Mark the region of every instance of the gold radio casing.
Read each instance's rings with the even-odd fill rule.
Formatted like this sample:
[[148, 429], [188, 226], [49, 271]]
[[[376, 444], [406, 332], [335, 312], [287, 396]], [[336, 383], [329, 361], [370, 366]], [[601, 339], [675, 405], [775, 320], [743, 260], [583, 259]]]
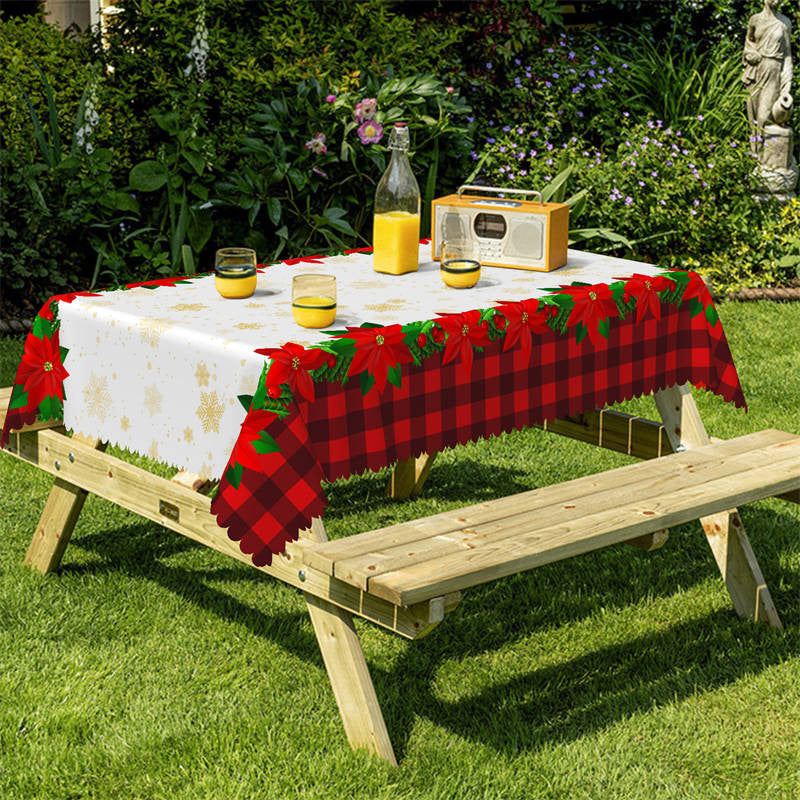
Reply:
[[[540, 193], [536, 191], [466, 185], [459, 187], [458, 193], [436, 198], [432, 201], [431, 216], [432, 253], [434, 260], [440, 260], [441, 243], [448, 238], [471, 238], [479, 243], [482, 265], [542, 271], [552, 271], [566, 264], [569, 226], [569, 208], [567, 204], [543, 202]], [[461, 195], [465, 189], [506, 194], [537, 194], [540, 200], [518, 200], [477, 195]]]

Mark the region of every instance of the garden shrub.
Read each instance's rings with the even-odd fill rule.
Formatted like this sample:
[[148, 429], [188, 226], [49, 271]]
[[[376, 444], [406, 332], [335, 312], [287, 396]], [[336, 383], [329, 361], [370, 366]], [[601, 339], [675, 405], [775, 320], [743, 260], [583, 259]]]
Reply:
[[26, 102], [26, 94], [42, 121], [48, 119], [48, 107], [41, 75], [52, 88], [59, 128], [71, 132], [76, 110], [89, 76], [89, 49], [85, 40], [67, 35], [46, 24], [37, 15], [26, 18], [0, 19], [0, 101], [0, 146], [14, 165], [32, 164], [37, 155], [32, 121]]
[[[487, 179], [497, 185], [542, 189], [570, 166], [570, 192], [587, 191], [580, 225], [609, 228], [633, 242], [631, 248], [623, 250], [615, 243], [592, 242], [592, 249], [602, 249], [672, 267], [710, 270], [721, 288], [733, 288], [745, 281], [788, 276], [789, 270], [775, 270], [770, 252], [764, 250], [765, 232], [777, 241], [779, 211], [770, 205], [762, 206], [751, 195], [751, 176], [754, 160], [748, 145], [731, 138], [725, 141], [701, 130], [693, 136], [667, 126], [660, 120], [649, 120], [645, 123], [621, 125], [622, 142], [615, 148], [600, 150], [575, 137], [560, 143], [548, 128], [534, 129], [525, 124], [499, 131], [497, 139], [486, 146], [483, 165]], [[748, 266], [735, 267], [749, 248]], [[721, 266], [726, 260], [733, 268], [727, 278]]]

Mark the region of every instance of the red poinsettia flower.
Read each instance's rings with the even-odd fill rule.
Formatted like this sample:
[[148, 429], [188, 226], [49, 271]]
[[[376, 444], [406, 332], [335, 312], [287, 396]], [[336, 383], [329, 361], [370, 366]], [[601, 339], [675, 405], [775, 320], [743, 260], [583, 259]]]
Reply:
[[257, 471], [261, 470], [260, 455], [255, 449], [252, 443], [261, 439], [261, 432], [269, 426], [277, 417], [275, 413], [265, 410], [252, 410], [247, 413], [245, 420], [242, 424], [240, 432], [230, 458], [229, 464], [241, 463], [245, 468]]
[[568, 294], [573, 298], [574, 306], [567, 321], [567, 326], [582, 323], [586, 326], [592, 344], [597, 345], [600, 340], [599, 326], [602, 321], [609, 318], [619, 316], [619, 311], [607, 284], [596, 284], [588, 286], [561, 286], [560, 294]]
[[39, 316], [49, 321], [53, 321], [53, 314], [51, 306], [54, 302], [58, 302], [71, 303], [76, 297], [83, 296], [101, 296], [99, 293], [83, 291], [79, 292], [69, 293], [52, 297], [47, 301], [39, 312]]
[[625, 294], [636, 298], [637, 323], [641, 322], [648, 309], [657, 320], [661, 318], [661, 304], [658, 293], [672, 288], [673, 281], [663, 276], [651, 276], [635, 273], [629, 278], [615, 278], [615, 280], [625, 280], [624, 290]]
[[[706, 285], [701, 276], [697, 273], [692, 271], [688, 271], [689, 281], [682, 297], [682, 303], [695, 298], [699, 299], [705, 305], [704, 299], [710, 294]], [[712, 302], [709, 297], [709, 302]]]
[[503, 348], [505, 352], [519, 342], [520, 346], [519, 354], [521, 359], [525, 364], [529, 361], [532, 348], [532, 333], [543, 333], [549, 330], [547, 322], [549, 315], [548, 309], [544, 308], [544, 313], [540, 313], [538, 299], [528, 299], [518, 302], [504, 303], [496, 308], [503, 316], [495, 321], [505, 318], [506, 334]]
[[348, 377], [367, 371], [375, 380], [375, 384], [379, 392], [382, 392], [387, 381], [389, 368], [396, 368], [399, 364], [412, 362], [413, 358], [404, 341], [404, 335], [401, 324], [395, 324], [376, 328], [347, 327], [347, 334], [338, 334], [337, 338], [355, 339], [356, 352], [348, 371]]
[[45, 397], [54, 396], [63, 401], [63, 381], [68, 375], [61, 362], [58, 330], [50, 339], [40, 339], [29, 332], [27, 337], [21, 363], [18, 369], [16, 383], [24, 383], [24, 388], [28, 395], [28, 405], [37, 407]]
[[307, 350], [301, 346], [292, 342], [288, 342], [280, 348], [266, 348], [258, 349], [254, 352], [270, 357], [272, 361], [266, 377], [267, 388], [276, 388], [287, 381], [293, 393], [299, 393], [306, 401], [313, 402], [315, 398], [314, 383], [309, 372], [319, 367], [328, 360], [329, 354], [321, 349], [313, 349]]
[[480, 319], [481, 313], [478, 309], [465, 312], [441, 315], [436, 319], [437, 323], [447, 334], [446, 345], [442, 361], [443, 365], [448, 363], [460, 355], [460, 361], [467, 373], [471, 371], [473, 359], [473, 346], [482, 347], [489, 344], [488, 331], [488, 322]]

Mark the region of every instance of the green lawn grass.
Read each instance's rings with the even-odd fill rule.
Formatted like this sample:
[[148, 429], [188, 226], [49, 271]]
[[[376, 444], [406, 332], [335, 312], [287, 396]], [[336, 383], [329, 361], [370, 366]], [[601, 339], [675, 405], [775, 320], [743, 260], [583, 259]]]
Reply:
[[[737, 619], [698, 523], [674, 529], [666, 546], [648, 555], [622, 545], [473, 589], [430, 637], [411, 643], [360, 621], [363, 646], [401, 765], [397, 770], [348, 747], [301, 595], [282, 584], [97, 498], [88, 498], [59, 574], [44, 578], [23, 566], [23, 557], [52, 481], [44, 473], [0, 454], [0, 797], [4, 800], [342, 798], [473, 799], [534, 798], [729, 798], [733, 800], [796, 800], [800, 795], [800, 507], [772, 499], [746, 507], [740, 512], [786, 628], [778, 632]], [[385, 500], [386, 470], [329, 486], [328, 531], [338, 536], [623, 464], [627, 458], [532, 429], [441, 453], [421, 498], [409, 503]], [[774, 426], [800, 435], [800, 305], [725, 303], [720, 310], [750, 408], [747, 414], [700, 390], [694, 394], [711, 434], [726, 437]], [[22, 338], [0, 338], [0, 385], [9, 385], [22, 350]], [[654, 403], [648, 398], [628, 402], [623, 409], [654, 418]]]

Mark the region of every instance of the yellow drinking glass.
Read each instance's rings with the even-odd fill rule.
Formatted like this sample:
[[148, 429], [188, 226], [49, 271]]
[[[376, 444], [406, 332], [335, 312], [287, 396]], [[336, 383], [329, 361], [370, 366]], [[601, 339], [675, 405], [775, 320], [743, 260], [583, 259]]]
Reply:
[[215, 286], [220, 295], [227, 298], [245, 298], [252, 295], [257, 285], [256, 254], [253, 249], [238, 247], [217, 249], [215, 256]]
[[442, 242], [440, 266], [440, 274], [445, 284], [453, 288], [468, 288], [474, 286], [480, 278], [481, 270], [479, 246], [473, 240], [465, 239], [455, 239]]
[[293, 277], [292, 288], [292, 310], [295, 322], [302, 327], [311, 328], [323, 328], [332, 325], [336, 317], [337, 299], [336, 280], [335, 276], [324, 274], [301, 274]]

